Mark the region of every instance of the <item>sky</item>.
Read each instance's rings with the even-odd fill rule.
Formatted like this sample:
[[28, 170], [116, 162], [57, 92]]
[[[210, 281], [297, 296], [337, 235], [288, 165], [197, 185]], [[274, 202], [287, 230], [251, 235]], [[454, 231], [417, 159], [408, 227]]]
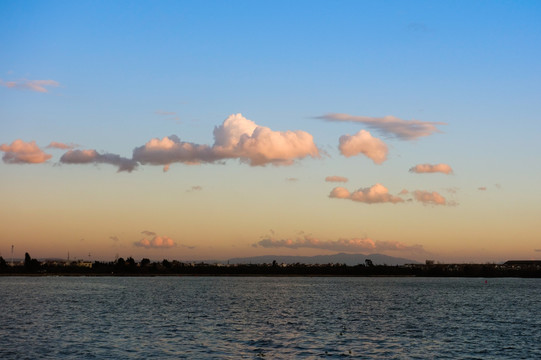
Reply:
[[541, 3], [537, 1], [128, 1], [4, 1], [0, 2], [0, 255], [8, 260], [13, 245], [14, 257], [49, 257], [100, 260], [126, 257], [191, 261], [262, 255], [315, 255], [338, 253], [379, 253], [421, 261], [428, 259], [444, 262], [487, 262], [541, 258], [541, 142], [541, 45]]

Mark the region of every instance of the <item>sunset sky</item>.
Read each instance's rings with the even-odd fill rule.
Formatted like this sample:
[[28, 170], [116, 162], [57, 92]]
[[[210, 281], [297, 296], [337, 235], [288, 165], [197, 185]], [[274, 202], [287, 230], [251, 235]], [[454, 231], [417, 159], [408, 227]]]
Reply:
[[541, 258], [541, 2], [535, 1], [15, 1], [0, 1], [0, 255], [10, 259], [13, 244], [15, 257], [66, 257], [113, 261], [116, 256], [154, 259], [202, 260], [261, 255], [310, 255], [338, 253], [380, 253], [422, 261], [477, 262]]

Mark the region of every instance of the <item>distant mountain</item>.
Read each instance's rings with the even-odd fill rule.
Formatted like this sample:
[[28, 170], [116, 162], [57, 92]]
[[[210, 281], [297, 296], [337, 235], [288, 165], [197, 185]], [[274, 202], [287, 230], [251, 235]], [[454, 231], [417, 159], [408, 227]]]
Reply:
[[417, 261], [408, 259], [389, 256], [381, 254], [372, 254], [368, 255], [362, 254], [356, 254], [339, 253], [331, 255], [305, 256], [294, 256], [272, 255], [258, 256], [254, 257], [234, 258], [228, 260], [229, 264], [256, 264], [271, 263], [275, 261], [278, 263], [292, 264], [296, 263], [307, 264], [320, 264], [337, 263], [352, 266], [360, 264], [364, 264], [366, 259], [370, 259], [374, 265], [392, 265], [417, 264]]

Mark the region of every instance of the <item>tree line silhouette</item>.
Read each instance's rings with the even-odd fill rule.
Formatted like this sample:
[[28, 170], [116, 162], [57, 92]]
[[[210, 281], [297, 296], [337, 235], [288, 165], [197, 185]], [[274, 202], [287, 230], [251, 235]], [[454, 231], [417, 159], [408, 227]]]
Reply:
[[424, 264], [413, 264], [396, 266], [374, 265], [369, 258], [363, 263], [352, 266], [344, 264], [279, 264], [275, 261], [271, 264], [236, 264], [232, 265], [199, 263], [186, 263], [175, 260], [171, 261], [165, 259], [160, 262], [152, 262], [146, 257], [137, 263], [133, 257], [121, 258], [111, 262], [87, 262], [75, 261], [69, 262], [47, 261], [40, 262], [26, 253], [24, 262], [10, 265], [0, 256], [0, 274], [5, 275], [80, 275], [113, 276], [147, 276], [170, 275], [213, 276], [407, 276], [430, 277], [532, 277], [541, 278], [541, 262], [510, 262], [503, 264], [435, 264], [431, 261]]

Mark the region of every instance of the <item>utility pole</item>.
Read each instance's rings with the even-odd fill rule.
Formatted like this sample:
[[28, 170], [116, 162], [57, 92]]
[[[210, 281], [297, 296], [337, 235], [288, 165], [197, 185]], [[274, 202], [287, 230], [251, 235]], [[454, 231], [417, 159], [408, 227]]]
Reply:
[[13, 263], [14, 244], [13, 246], [12, 244], [11, 249], [11, 266], [15, 265]]

